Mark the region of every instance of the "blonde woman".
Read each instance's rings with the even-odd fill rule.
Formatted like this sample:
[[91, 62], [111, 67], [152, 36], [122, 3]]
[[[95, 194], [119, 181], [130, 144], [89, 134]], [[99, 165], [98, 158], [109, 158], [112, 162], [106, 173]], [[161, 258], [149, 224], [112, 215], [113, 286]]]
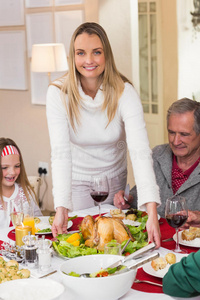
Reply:
[[160, 235], [156, 208], [160, 203], [159, 193], [152, 166], [151, 152], [143, 118], [143, 112], [140, 100], [132, 84], [117, 70], [109, 41], [104, 29], [97, 23], [84, 23], [78, 27], [72, 36], [69, 53], [69, 71], [64, 78], [55, 82], [49, 87], [47, 95], [47, 116], [52, 154], [52, 166], [53, 192], [56, 215], [52, 230], [54, 236], [67, 230], [68, 211], [87, 208], [93, 206], [94, 202], [89, 193], [90, 176], [101, 173], [107, 175], [109, 182], [109, 195], [105, 203], [112, 204], [115, 193], [125, 187], [127, 176], [127, 145], [130, 154], [138, 190], [140, 208], [147, 208], [149, 215], [147, 226], [150, 241], [154, 239], [160, 246]]

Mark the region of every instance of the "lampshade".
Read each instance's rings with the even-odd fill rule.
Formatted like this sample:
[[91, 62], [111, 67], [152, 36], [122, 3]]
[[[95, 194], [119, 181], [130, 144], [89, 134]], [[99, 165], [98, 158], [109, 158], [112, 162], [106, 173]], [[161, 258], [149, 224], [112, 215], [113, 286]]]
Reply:
[[64, 45], [60, 43], [52, 43], [50, 44], [34, 44], [32, 47], [32, 59], [31, 68], [32, 72], [45, 72], [49, 73], [52, 72], [67, 71], [68, 69], [68, 65], [65, 50]]

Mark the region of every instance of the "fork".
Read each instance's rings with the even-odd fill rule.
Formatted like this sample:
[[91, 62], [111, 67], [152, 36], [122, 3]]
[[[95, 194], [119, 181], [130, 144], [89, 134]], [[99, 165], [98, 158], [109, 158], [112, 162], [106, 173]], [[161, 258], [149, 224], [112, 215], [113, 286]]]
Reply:
[[158, 286], [162, 287], [164, 285], [157, 283], [156, 283], [149, 281], [145, 280], [141, 280], [135, 279], [134, 283], [146, 283]]

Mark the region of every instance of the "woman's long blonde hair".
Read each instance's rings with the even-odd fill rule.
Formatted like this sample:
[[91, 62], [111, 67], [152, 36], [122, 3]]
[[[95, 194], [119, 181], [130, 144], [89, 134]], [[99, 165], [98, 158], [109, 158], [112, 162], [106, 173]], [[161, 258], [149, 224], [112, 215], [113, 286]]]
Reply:
[[[13, 140], [8, 138], [0, 138], [0, 158], [1, 160], [1, 155], [4, 148], [5, 147], [9, 145], [15, 146], [17, 149], [20, 155], [20, 173], [16, 181], [19, 185], [20, 184], [28, 201], [29, 203], [30, 201], [30, 195], [35, 197], [36, 200], [36, 195], [33, 189], [28, 180], [25, 169], [24, 164], [21, 153], [19, 148]], [[0, 184], [0, 202], [2, 203], [3, 207], [5, 207], [3, 199], [2, 190], [2, 184]], [[2, 168], [0, 163], [0, 183], [2, 183]]]
[[[112, 121], [115, 115], [117, 109], [118, 101], [124, 89], [124, 82], [128, 82], [131, 83], [126, 77], [119, 73], [116, 67], [111, 47], [106, 33], [102, 27], [98, 24], [93, 22], [87, 22], [80, 25], [75, 31], [71, 39], [69, 51], [69, 71], [64, 80], [61, 84], [60, 88], [63, 93], [63, 101], [66, 108], [72, 126], [75, 131], [75, 123], [80, 125], [80, 110], [82, 100], [79, 93], [78, 87], [78, 83], [80, 80], [80, 74], [77, 70], [75, 66], [75, 53], [74, 44], [77, 36], [83, 33], [87, 33], [89, 35], [95, 34], [99, 37], [102, 43], [105, 57], [105, 69], [103, 73], [99, 76], [99, 86], [102, 85], [102, 89], [104, 94], [104, 102], [102, 106], [102, 110], [107, 110], [108, 124]], [[66, 104], [65, 94], [69, 94], [68, 95], [69, 102], [67, 106]]]

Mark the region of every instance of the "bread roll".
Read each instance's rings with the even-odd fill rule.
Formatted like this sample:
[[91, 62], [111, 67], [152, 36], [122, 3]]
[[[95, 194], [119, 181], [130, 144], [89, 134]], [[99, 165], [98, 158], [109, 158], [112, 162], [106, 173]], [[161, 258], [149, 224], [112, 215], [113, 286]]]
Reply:
[[190, 227], [189, 230], [183, 230], [182, 235], [182, 240], [190, 241], [195, 239], [196, 238], [200, 238], [200, 228], [198, 227]]
[[167, 253], [165, 256], [165, 261], [166, 259], [167, 263], [172, 264], [176, 263], [176, 255], [173, 253]]
[[151, 262], [151, 265], [154, 270], [157, 271], [161, 269], [164, 269], [167, 265], [167, 261], [162, 257], [160, 257], [156, 259]]
[[134, 214], [128, 214], [126, 217], [127, 220], [130, 220], [135, 221], [137, 218], [138, 217]]
[[125, 213], [123, 213], [121, 209], [112, 209], [114, 210], [110, 210], [110, 213], [112, 217], [120, 219], [124, 219], [125, 217]]
[[195, 239], [195, 233], [193, 232], [188, 231], [190, 230], [183, 230], [182, 235], [181, 233], [182, 240], [190, 241]]
[[190, 227], [189, 229], [189, 233], [190, 232], [195, 234], [195, 238], [196, 238], [200, 237], [200, 228], [198, 227]]

